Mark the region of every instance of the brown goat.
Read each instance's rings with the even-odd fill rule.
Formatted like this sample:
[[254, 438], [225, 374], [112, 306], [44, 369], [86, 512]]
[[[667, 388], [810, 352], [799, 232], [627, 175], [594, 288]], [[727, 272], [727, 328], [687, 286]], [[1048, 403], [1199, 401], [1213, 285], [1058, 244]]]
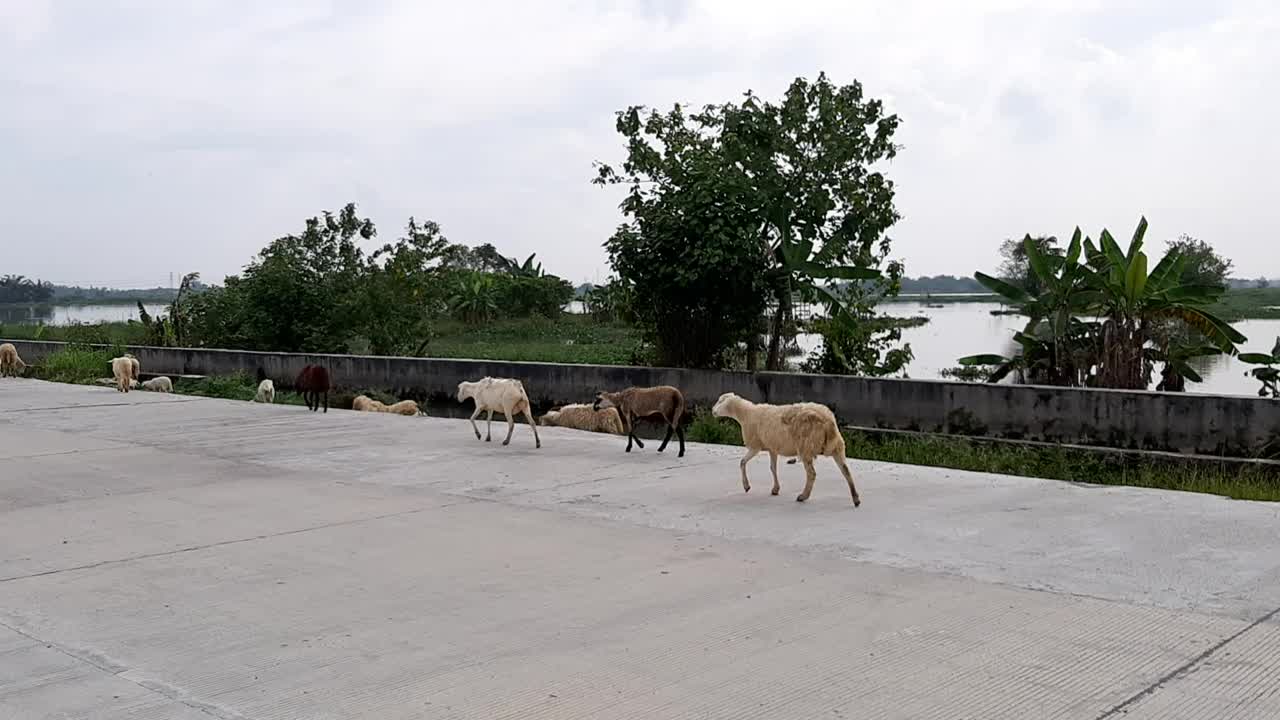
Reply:
[[320, 409], [322, 398], [324, 411], [327, 414], [328, 402], [328, 395], [331, 388], [330, 376], [326, 368], [318, 365], [306, 365], [298, 375], [295, 382], [295, 387], [302, 395], [309, 409], [314, 412]]
[[635, 434], [635, 421], [640, 418], [660, 416], [667, 425], [667, 434], [657, 451], [664, 451], [674, 432], [678, 437], [680, 449], [677, 457], [683, 457], [685, 450], [684, 432], [680, 425], [685, 409], [685, 401], [680, 390], [671, 386], [659, 386], [647, 388], [630, 387], [618, 392], [599, 392], [592, 407], [597, 411], [612, 407], [618, 410], [628, 435], [627, 453], [631, 451], [633, 443], [643, 450], [644, 444]]

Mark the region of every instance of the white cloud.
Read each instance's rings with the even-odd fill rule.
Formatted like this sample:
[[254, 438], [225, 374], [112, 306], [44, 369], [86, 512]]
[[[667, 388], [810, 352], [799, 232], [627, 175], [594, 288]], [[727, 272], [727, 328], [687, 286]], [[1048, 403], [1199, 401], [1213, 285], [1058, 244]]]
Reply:
[[[992, 265], [998, 240], [1026, 232], [1067, 234], [1075, 224], [1126, 233], [1144, 212], [1158, 240], [1189, 231], [1218, 245], [1244, 273], [1280, 275], [1280, 263], [1265, 244], [1280, 227], [1268, 173], [1280, 158], [1269, 134], [1280, 115], [1270, 76], [1280, 62], [1280, 10], [1264, 2], [1003, 0], [872, 3], [818, 0], [789, 4], [735, 0], [552, 3], [372, 1], [364, 6], [334, 2], [37, 3], [0, 0], [0, 157], [0, 194], [16, 209], [0, 216], [2, 236], [20, 239], [0, 270], [47, 277], [123, 284], [197, 268], [212, 277], [235, 271], [272, 237], [298, 229], [304, 217], [353, 199], [390, 236], [410, 214], [437, 219], [455, 242], [493, 242], [509, 254], [539, 253], [546, 266], [576, 281], [605, 271], [600, 243], [619, 221], [616, 193], [589, 186], [592, 160], [619, 158], [612, 112], [626, 105], [735, 100], [747, 88], [776, 98], [792, 78], [825, 70], [836, 81], [858, 80], [903, 116], [903, 152], [890, 168], [905, 220], [891, 232], [910, 273], [965, 273]], [[103, 252], [110, 239], [129, 238], [135, 251], [125, 263]]]

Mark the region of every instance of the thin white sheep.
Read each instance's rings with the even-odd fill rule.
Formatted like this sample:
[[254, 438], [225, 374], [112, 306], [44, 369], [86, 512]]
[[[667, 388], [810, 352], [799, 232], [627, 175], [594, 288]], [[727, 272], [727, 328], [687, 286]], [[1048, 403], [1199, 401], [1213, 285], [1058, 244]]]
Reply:
[[548, 412], [538, 420], [544, 426], [556, 426], [586, 431], [622, 435], [627, 433], [617, 409], [612, 407], [594, 411], [591, 405], [581, 404], [571, 404]]
[[486, 442], [491, 440], [491, 426], [492, 416], [495, 411], [503, 412], [508, 421], [508, 434], [502, 445], [509, 445], [515, 425], [514, 417], [517, 412], [522, 412], [527, 420], [534, 434], [536, 448], [540, 448], [540, 440], [531, 410], [531, 404], [522, 383], [516, 379], [486, 377], [476, 382], [462, 382], [458, 384], [457, 399], [460, 403], [471, 397], [475, 402], [476, 408], [470, 419], [477, 438], [481, 437], [475, 418], [483, 411], [487, 411], [487, 427]]
[[111, 367], [114, 380], [118, 391], [127, 393], [137, 381], [140, 368], [137, 360], [128, 354], [111, 360]]
[[774, 483], [771, 494], [778, 495], [780, 490], [777, 472], [777, 457], [799, 457], [807, 473], [804, 491], [795, 499], [802, 502], [809, 498], [817, 475], [812, 462], [820, 455], [829, 456], [834, 460], [847, 482], [855, 508], [860, 505], [860, 498], [845, 459], [845, 443], [833, 413], [826, 406], [815, 403], [798, 403], [786, 405], [756, 404], [733, 393], [725, 393], [717, 401], [711, 413], [718, 417], [731, 417], [739, 423], [747, 453], [740, 463], [744, 491], [750, 490], [746, 469], [747, 463], [761, 452], [769, 453]]
[[254, 400], [256, 402], [270, 404], [274, 402], [275, 390], [273, 381], [269, 379], [264, 379], [258, 386]]
[[173, 393], [173, 384], [170, 378], [164, 376], [160, 376], [144, 382], [140, 385], [143, 389], [155, 392], [168, 393]]

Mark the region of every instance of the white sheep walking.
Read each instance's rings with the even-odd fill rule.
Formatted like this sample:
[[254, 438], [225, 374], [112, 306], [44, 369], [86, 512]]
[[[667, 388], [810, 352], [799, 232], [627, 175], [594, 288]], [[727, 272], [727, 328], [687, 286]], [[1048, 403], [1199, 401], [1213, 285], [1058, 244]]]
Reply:
[[495, 411], [503, 412], [508, 421], [508, 434], [502, 445], [509, 445], [515, 425], [514, 417], [517, 412], [522, 412], [527, 420], [534, 434], [536, 448], [540, 448], [540, 440], [531, 410], [531, 404], [522, 383], [515, 379], [485, 377], [475, 382], [462, 382], [458, 384], [457, 399], [460, 403], [471, 397], [475, 402], [476, 408], [470, 419], [477, 438], [481, 437], [475, 418], [483, 411], [487, 411], [487, 428], [485, 442], [491, 441], [491, 426], [492, 416]]
[[769, 452], [773, 477], [772, 495], [778, 495], [780, 491], [777, 469], [777, 456], [799, 457], [805, 468], [806, 482], [803, 492], [795, 499], [801, 503], [809, 498], [817, 475], [812, 462], [819, 455], [831, 456], [846, 479], [855, 507], [860, 506], [860, 498], [845, 459], [845, 443], [833, 413], [826, 406], [815, 403], [798, 403], [786, 405], [756, 404], [733, 393], [725, 393], [717, 401], [711, 413], [718, 417], [731, 417], [740, 424], [747, 454], [740, 462], [744, 491], [751, 490], [746, 470], [747, 463], [761, 452]]
[[275, 390], [273, 381], [269, 379], [264, 379], [258, 386], [254, 400], [254, 402], [270, 404], [274, 402]]
[[111, 360], [111, 367], [114, 380], [118, 391], [127, 393], [138, 380], [140, 369], [138, 361], [130, 355], [126, 354]]
[[168, 393], [173, 393], [173, 385], [171, 379], [165, 376], [160, 376], [144, 382], [140, 385], [143, 389], [155, 392]]

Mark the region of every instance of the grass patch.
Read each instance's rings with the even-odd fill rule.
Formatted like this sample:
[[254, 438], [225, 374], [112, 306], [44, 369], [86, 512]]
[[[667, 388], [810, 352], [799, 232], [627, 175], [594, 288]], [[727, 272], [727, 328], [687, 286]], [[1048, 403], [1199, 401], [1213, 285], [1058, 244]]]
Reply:
[[1245, 319], [1280, 319], [1280, 287], [1275, 288], [1245, 288], [1228, 290], [1219, 301], [1207, 309], [1229, 321]]
[[86, 344], [98, 344], [139, 345], [144, 344], [146, 336], [146, 328], [137, 322], [103, 322], [99, 323], [76, 323], [65, 325], [40, 325], [9, 323], [0, 324], [0, 338], [20, 340], [53, 341]]
[[629, 365], [640, 340], [639, 331], [622, 323], [601, 323], [587, 316], [566, 314], [556, 319], [533, 318], [502, 320], [480, 325], [469, 325], [454, 321], [443, 323], [436, 328], [436, 335], [427, 346], [425, 354], [430, 357], [564, 363]]
[[112, 376], [110, 364], [112, 359], [123, 354], [124, 350], [117, 345], [107, 349], [93, 348], [77, 344], [69, 346], [46, 356], [33, 371], [32, 375], [37, 378], [50, 381], [77, 384], [94, 384], [97, 379]]
[[[253, 401], [256, 395], [258, 381], [252, 376], [241, 373], [231, 375], [208, 377], [196, 380], [181, 379], [175, 382], [174, 390], [175, 394], [246, 401]], [[301, 395], [294, 392], [277, 389], [274, 400], [275, 404], [306, 405]], [[331, 393], [331, 405], [333, 399]]]
[[[1280, 471], [1273, 467], [1241, 465], [1237, 463], [1178, 459], [1072, 448], [1034, 446], [956, 438], [846, 432], [846, 453], [850, 458], [1116, 486], [1125, 486], [1206, 493], [1247, 500], [1280, 501]], [[687, 434], [689, 441], [730, 445], [742, 445], [740, 429], [735, 421], [713, 417], [705, 409], [696, 414]]]

